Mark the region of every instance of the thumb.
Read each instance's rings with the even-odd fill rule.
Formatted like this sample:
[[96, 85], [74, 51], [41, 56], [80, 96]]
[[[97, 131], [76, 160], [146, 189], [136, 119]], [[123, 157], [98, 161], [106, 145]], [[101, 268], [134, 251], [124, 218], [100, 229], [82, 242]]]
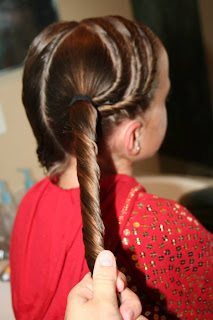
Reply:
[[105, 250], [104, 249], [98, 256], [95, 263], [93, 274], [93, 281], [94, 299], [103, 300], [104, 300], [117, 305], [116, 287], [117, 271], [116, 263], [115, 258], [111, 251]]

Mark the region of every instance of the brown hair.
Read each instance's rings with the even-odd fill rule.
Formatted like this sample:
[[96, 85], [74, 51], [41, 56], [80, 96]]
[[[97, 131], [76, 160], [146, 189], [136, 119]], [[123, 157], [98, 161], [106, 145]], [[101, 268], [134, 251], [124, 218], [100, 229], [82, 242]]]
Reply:
[[[111, 132], [113, 126], [121, 122], [124, 117], [132, 118], [146, 110], [153, 95], [157, 79], [158, 41], [155, 35], [146, 27], [136, 22], [132, 22], [121, 17], [111, 16], [107, 17], [86, 19], [79, 23], [75, 22], [63, 22], [52, 24], [36, 37], [29, 50], [25, 64], [23, 80], [23, 101], [27, 115], [38, 143], [37, 153], [40, 162], [49, 172], [51, 176], [56, 176], [62, 173], [67, 167], [70, 153], [76, 155], [77, 161], [77, 172], [81, 193], [81, 204], [83, 223], [83, 233], [87, 260], [90, 270], [92, 270], [96, 256], [103, 248], [103, 225], [100, 214], [99, 193], [99, 181], [100, 171], [97, 162], [97, 140], [101, 135], [105, 136]], [[87, 101], [78, 101], [70, 107], [71, 99], [78, 94], [83, 94], [89, 96], [97, 107]]]

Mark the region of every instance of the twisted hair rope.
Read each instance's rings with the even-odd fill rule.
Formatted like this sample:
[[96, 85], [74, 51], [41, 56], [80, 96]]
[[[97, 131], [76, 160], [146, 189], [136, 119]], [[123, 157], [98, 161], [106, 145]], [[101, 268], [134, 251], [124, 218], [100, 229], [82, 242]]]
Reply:
[[97, 157], [96, 132], [97, 120], [98, 114], [96, 109], [89, 101], [77, 101], [70, 109], [70, 123], [73, 130], [74, 146], [77, 162], [77, 174], [80, 187], [81, 209], [83, 224], [83, 239], [85, 247], [85, 254], [89, 269], [93, 273], [94, 264], [98, 254], [104, 249], [104, 243], [103, 239], [104, 227], [101, 216], [99, 193], [99, 187], [100, 169], [97, 162]]
[[103, 238], [104, 226], [101, 217], [99, 195], [99, 182], [100, 170], [98, 165], [96, 161], [96, 154], [93, 141], [90, 141], [86, 135], [82, 134], [83, 135], [77, 137], [76, 141], [76, 145], [83, 147], [76, 149], [77, 161], [77, 171], [81, 194], [81, 207], [83, 223], [83, 239], [85, 246], [85, 254], [88, 265], [91, 272], [93, 271], [94, 265], [96, 259], [98, 254], [104, 249]]

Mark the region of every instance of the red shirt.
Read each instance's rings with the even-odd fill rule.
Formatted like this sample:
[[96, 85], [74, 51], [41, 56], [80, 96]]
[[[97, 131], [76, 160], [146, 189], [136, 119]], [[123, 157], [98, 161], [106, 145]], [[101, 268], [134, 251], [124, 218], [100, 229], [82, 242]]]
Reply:
[[[212, 309], [213, 297], [213, 236], [184, 208], [175, 202], [153, 196], [145, 192], [144, 188], [137, 183], [135, 179], [124, 175], [117, 175], [106, 178], [101, 181], [101, 209], [106, 230], [105, 241], [105, 246], [114, 252], [117, 257], [118, 266], [127, 276], [130, 288], [140, 296], [143, 306], [143, 314], [149, 319], [159, 320], [173, 319], [173, 315], [182, 319], [213, 319]], [[84, 256], [84, 247], [82, 237], [82, 221], [80, 209], [80, 193], [79, 189], [64, 190], [51, 183], [49, 179], [45, 178], [31, 189], [21, 203], [15, 223], [11, 243], [11, 280], [14, 310], [18, 320], [56, 320], [64, 318], [67, 296], [72, 287], [89, 271]]]

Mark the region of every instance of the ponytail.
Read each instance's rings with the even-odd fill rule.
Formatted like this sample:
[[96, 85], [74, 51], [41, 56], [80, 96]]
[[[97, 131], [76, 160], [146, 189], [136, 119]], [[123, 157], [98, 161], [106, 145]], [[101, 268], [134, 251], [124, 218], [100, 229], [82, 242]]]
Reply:
[[85, 254], [88, 265], [91, 272], [93, 271], [94, 264], [98, 254], [104, 249], [103, 238], [104, 226], [101, 217], [99, 193], [99, 186], [100, 170], [97, 161], [96, 131], [98, 119], [98, 110], [88, 101], [77, 101], [70, 107], [70, 122], [73, 138], [73, 148], [77, 161], [77, 174], [80, 187], [81, 208], [83, 223], [83, 239], [85, 247]]

